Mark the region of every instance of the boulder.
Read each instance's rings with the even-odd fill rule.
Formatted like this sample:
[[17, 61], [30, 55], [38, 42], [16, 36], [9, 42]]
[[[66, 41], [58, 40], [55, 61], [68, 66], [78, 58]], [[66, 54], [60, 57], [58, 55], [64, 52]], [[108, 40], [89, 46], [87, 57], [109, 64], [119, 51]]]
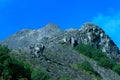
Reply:
[[46, 47], [42, 44], [36, 43], [38, 44], [33, 45], [35, 46], [31, 45], [30, 44], [29, 50], [30, 48], [30, 53], [34, 55], [34, 56], [38, 58], [38, 57], [43, 55], [43, 52], [45, 48]]

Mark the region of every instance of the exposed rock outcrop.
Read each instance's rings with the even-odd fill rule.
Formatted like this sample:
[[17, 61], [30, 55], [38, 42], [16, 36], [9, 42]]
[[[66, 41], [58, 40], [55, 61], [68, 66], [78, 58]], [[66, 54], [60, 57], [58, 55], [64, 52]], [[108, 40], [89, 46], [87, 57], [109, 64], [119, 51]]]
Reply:
[[30, 54], [32, 54], [36, 57], [38, 58], [39, 57], [43, 55], [43, 50], [44, 52], [45, 46], [41, 43], [36, 43], [38, 44], [32, 45], [29, 46]]
[[[53, 42], [57, 42], [61, 39], [64, 42], [69, 42], [73, 47], [80, 43], [89, 44], [96, 48], [101, 50], [106, 53], [107, 53], [106, 55], [111, 58], [115, 58], [119, 56], [120, 52], [117, 46], [116, 45], [108, 35], [106, 35], [104, 31], [98, 26], [92, 23], [86, 23], [83, 25], [82, 26], [79, 30], [74, 29], [70, 29], [69, 31], [69, 29], [65, 31], [63, 31], [56, 25], [52, 23], [47, 24], [45, 27], [44, 27], [37, 30], [33, 30], [25, 29], [20, 31], [13, 35], [1, 42], [1, 44], [8, 45], [9, 48], [14, 49], [21, 49], [25, 48], [30, 45], [33, 44], [40, 43], [38, 42], [50, 41], [52, 39]], [[13, 44], [14, 42], [14, 46]]]
[[61, 41], [69, 43], [73, 46], [77, 46], [75, 45], [82, 43], [91, 45], [96, 48], [101, 50], [106, 53], [106, 55], [110, 58], [118, 61], [118, 60], [120, 61], [119, 57], [120, 51], [119, 53], [119, 49], [110, 37], [107, 35], [106, 34], [100, 27], [92, 23], [87, 23], [83, 24], [81, 28], [78, 30], [80, 31], [74, 30], [67, 31], [67, 34], [63, 36], [63, 39]]
[[111, 58], [115, 58], [120, 54], [119, 49], [109, 36], [105, 34], [105, 32], [98, 26], [92, 23], [85, 23], [79, 30], [79, 31], [76, 36], [78, 39], [79, 37], [80, 42], [85, 44], [89, 44], [96, 48], [101, 50], [106, 53], [108, 53], [106, 55]]
[[[42, 41], [43, 39], [46, 40], [52, 37], [57, 34], [61, 33], [62, 31], [58, 26], [52, 23], [47, 23], [49, 24], [45, 25], [46, 26], [37, 30], [26, 29], [19, 31], [11, 36], [7, 38], [1, 42], [0, 43], [4, 45], [9, 45], [7, 46], [11, 49], [24, 49], [24, 48], [29, 46], [29, 45], [38, 43]], [[14, 42], [14, 46], [13, 44]]]
[[72, 47], [74, 47], [78, 45], [78, 40], [74, 37], [65, 37], [59, 42], [64, 43], [68, 43], [72, 45]]
[[[100, 67], [97, 63], [97, 62], [81, 54], [74, 50], [74, 47], [82, 43], [91, 45], [96, 48], [101, 50], [110, 58], [118, 61], [120, 58], [119, 56], [120, 52], [117, 46], [116, 45], [109, 36], [105, 34], [105, 33], [100, 27], [95, 25], [96, 24], [89, 23], [85, 23], [79, 30], [73, 29], [62, 31], [57, 25], [50, 23], [44, 27], [37, 30], [33, 30], [25, 29], [20, 31], [1, 42], [0, 43], [4, 45], [8, 45], [9, 48], [20, 51], [19, 50], [20, 48], [21, 54], [16, 54], [18, 59], [21, 55], [23, 59], [29, 61], [31, 61], [30, 62], [34, 68], [40, 68], [46, 71], [52, 77], [56, 80], [60, 80], [61, 77], [69, 77], [73, 80], [111, 80], [109, 79], [119, 80], [120, 78], [120, 76], [116, 73], [111, 70]], [[100, 79], [97, 79], [95, 74], [94, 76], [85, 71], [78, 68], [78, 65], [82, 63], [87, 60], [93, 68], [97, 75]], [[28, 52], [23, 55], [22, 56], [22, 51], [24, 51]], [[34, 58], [33, 56], [34, 54]]]

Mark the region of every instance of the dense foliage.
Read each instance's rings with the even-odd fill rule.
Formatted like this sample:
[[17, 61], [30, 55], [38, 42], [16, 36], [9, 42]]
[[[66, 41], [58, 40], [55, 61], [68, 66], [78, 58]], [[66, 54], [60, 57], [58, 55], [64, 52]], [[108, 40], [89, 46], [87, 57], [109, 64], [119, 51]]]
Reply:
[[113, 71], [117, 72], [120, 76], [120, 64], [118, 64], [113, 67]]
[[29, 64], [25, 63], [21, 62], [23, 61], [18, 61], [18, 60], [10, 56], [9, 54], [11, 50], [9, 49], [7, 48], [9, 47], [3, 46], [0, 45], [0, 80], [48, 80], [50, 78], [48, 74], [43, 71], [37, 70], [33, 70]]
[[24, 63], [22, 63], [22, 62], [17, 60], [14, 58], [10, 57], [9, 52], [11, 51], [5, 46], [1, 46], [0, 44], [0, 75], [1, 79], [6, 80], [17, 80], [22, 79], [31, 80], [30, 76], [31, 78], [31, 70], [29, 66], [28, 68], [28, 65]]
[[101, 50], [96, 49], [89, 45], [86, 45], [81, 43], [80, 45], [76, 46], [76, 48], [75, 48], [79, 53], [84, 54], [84, 55], [93, 59], [97, 61], [98, 61], [102, 58], [105, 57], [106, 58], [105, 52], [104, 54]]
[[106, 53], [104, 53], [100, 50], [96, 49], [89, 45], [87, 45], [80, 43], [82, 44], [80, 44], [74, 48], [78, 51], [78, 52], [88, 57], [93, 59], [93, 60], [97, 61], [97, 63], [101, 66], [106, 68], [111, 69], [116, 72], [120, 75], [120, 65], [119, 65], [113, 60], [109, 58], [104, 54]]
[[112, 60], [108, 58], [103, 57], [103, 59], [102, 57], [98, 63], [99, 65], [104, 67], [107, 68], [111, 69], [116, 65], [115, 61]]

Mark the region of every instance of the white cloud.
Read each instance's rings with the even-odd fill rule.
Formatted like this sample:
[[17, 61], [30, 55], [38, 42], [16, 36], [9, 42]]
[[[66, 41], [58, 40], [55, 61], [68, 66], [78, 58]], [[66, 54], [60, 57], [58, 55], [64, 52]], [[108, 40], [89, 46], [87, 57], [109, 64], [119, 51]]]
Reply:
[[120, 12], [111, 12], [113, 13], [109, 13], [109, 15], [105, 15], [100, 13], [101, 14], [99, 14], [93, 18], [92, 22], [100, 26], [113, 40], [117, 45], [119, 48], [120, 50]]

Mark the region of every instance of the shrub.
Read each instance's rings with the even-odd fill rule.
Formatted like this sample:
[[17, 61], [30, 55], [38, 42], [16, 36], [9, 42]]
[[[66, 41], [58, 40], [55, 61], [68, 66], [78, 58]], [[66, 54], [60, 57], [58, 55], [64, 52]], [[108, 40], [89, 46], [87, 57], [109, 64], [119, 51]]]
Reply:
[[106, 53], [104, 53], [100, 50], [96, 49], [89, 45], [81, 44], [79, 45], [75, 48], [78, 52], [79, 52], [85, 55], [86, 56], [87, 56], [97, 61], [100, 66], [104, 66], [103, 67], [112, 69], [113, 66], [116, 65], [115, 61], [112, 60], [108, 58], [105, 54]]
[[25, 63], [22, 62], [24, 61], [17, 60], [17, 59], [10, 56], [9, 54], [11, 50], [9, 50], [7, 46], [1, 46], [0, 44], [0, 80], [46, 80], [50, 79], [50, 78], [48, 74], [39, 69], [40, 70], [33, 70], [29, 64]]
[[33, 80], [49, 80], [50, 78], [50, 76], [45, 72], [39, 69], [38, 70], [34, 70], [32, 73], [31, 78]]
[[104, 67], [107, 68], [112, 69], [113, 66], [117, 64], [112, 60], [106, 57], [103, 57], [103, 59], [102, 57], [98, 63], [99, 65]]
[[0, 64], [4, 64], [4, 61], [8, 59], [10, 59], [9, 54], [10, 51], [7, 46], [1, 46], [0, 44]]
[[79, 64], [78, 68], [81, 69], [91, 72], [94, 72], [94, 70], [88, 61], [85, 61], [81, 64]]
[[86, 56], [91, 58], [92, 57], [91, 54], [92, 56], [91, 51], [91, 47], [89, 45], [87, 46], [83, 44], [79, 44], [81, 45], [77, 45], [75, 48], [77, 51], [85, 55], [86, 55]]
[[11, 71], [12, 80], [16, 80], [22, 78], [28, 78], [26, 79], [30, 80], [31, 74], [31, 67], [29, 66], [27, 65], [29, 64], [23, 63], [22, 62], [17, 60], [13, 58], [12, 60], [11, 58], [11, 63], [10, 61], [8, 68], [9, 66], [9, 68], [12, 72]]
[[98, 61], [103, 57], [106, 57], [105, 53], [104, 53], [101, 51], [92, 47], [93, 46], [82, 44], [81, 42], [81, 44], [75, 47], [75, 48], [78, 52], [82, 54], [95, 60]]
[[116, 65], [111, 69], [120, 75], [120, 64], [118, 64]]
[[12, 57], [11, 58], [9, 54], [11, 50], [7, 49], [9, 48], [5, 46], [1, 46], [0, 44], [0, 77], [4, 79], [2, 80], [6, 79], [4, 80], [19, 80], [21, 78], [27, 78], [25, 79], [32, 80], [30, 79], [31, 77], [31, 70], [29, 67], [25, 67], [27, 66], [22, 62], [19, 61]]
[[[101, 66], [106, 68], [113, 69], [113, 71], [118, 72], [116, 73], [120, 74], [120, 65], [116, 65], [118, 64], [113, 60], [109, 59], [105, 54], [106, 53], [104, 53], [100, 50], [96, 49], [89, 45], [87, 45], [80, 43], [82, 44], [80, 44], [74, 48], [78, 51], [78, 52], [84, 55], [97, 61], [97, 63]], [[85, 70], [86, 69], [90, 70], [87, 66], [86, 64]], [[88, 63], [87, 62], [87, 64], [88, 64]], [[84, 64], [84, 66], [85, 66], [85, 65]]]
[[99, 61], [101, 58], [106, 57], [108, 56], [104, 55], [106, 54], [101, 51], [97, 49], [93, 49], [93, 51], [91, 51], [92, 55], [92, 58], [97, 61]]
[[58, 80], [70, 80], [72, 79], [68, 77], [66, 78], [67, 77], [63, 77]]

